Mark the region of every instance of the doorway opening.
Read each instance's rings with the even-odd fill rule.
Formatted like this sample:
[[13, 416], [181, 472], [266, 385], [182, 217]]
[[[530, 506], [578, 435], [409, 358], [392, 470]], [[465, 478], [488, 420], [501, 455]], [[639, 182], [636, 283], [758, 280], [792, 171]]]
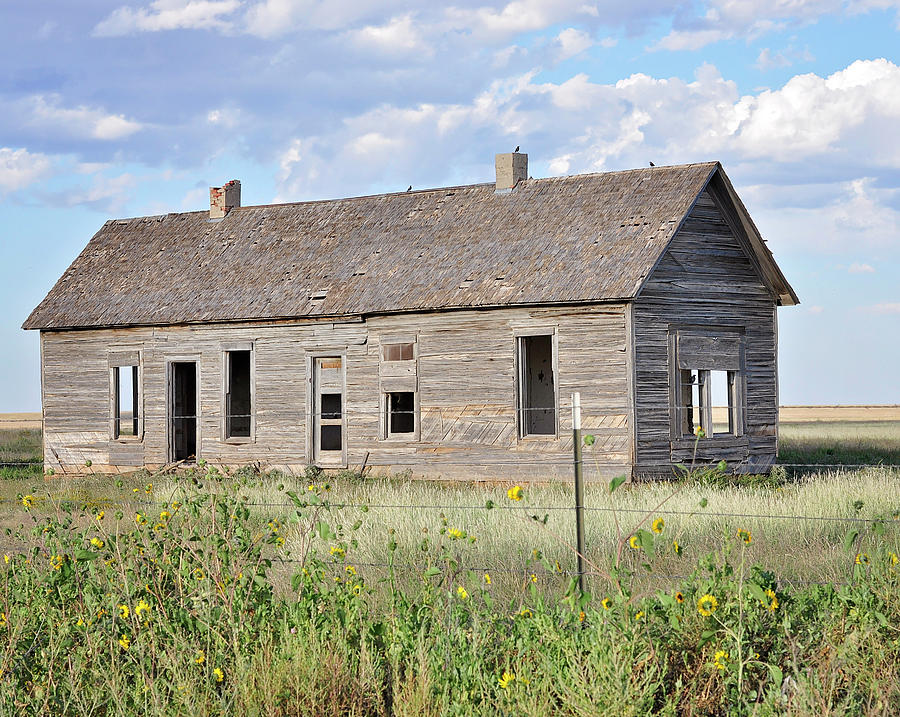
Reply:
[[196, 459], [197, 449], [197, 375], [196, 362], [172, 362], [171, 367], [171, 396], [170, 413], [171, 459], [176, 462]]
[[553, 371], [553, 335], [536, 335], [518, 337], [519, 396], [518, 400], [520, 436], [525, 437], [531, 435], [556, 435], [556, 389]]
[[344, 466], [345, 446], [345, 420], [344, 416], [345, 398], [345, 383], [342, 356], [334, 357], [318, 357], [313, 359], [312, 441], [314, 464], [322, 466]]

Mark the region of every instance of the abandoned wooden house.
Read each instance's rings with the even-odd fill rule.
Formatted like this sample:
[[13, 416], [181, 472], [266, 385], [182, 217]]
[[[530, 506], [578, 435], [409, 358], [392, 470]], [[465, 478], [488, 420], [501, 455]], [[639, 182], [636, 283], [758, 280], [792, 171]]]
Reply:
[[[239, 182], [210, 190], [210, 210], [107, 221], [23, 325], [40, 331], [45, 463], [58, 472], [124, 471], [195, 460], [298, 471], [310, 464], [331, 468], [366, 466], [371, 473], [410, 470], [417, 476], [496, 479], [571, 477], [571, 395], [580, 391], [584, 431], [597, 437], [587, 456], [586, 477], [671, 475], [673, 463], [691, 459], [696, 427], [706, 430], [697, 450], [700, 461], [725, 459], [734, 471], [764, 471], [775, 459], [778, 427], [777, 307], [798, 302], [718, 162], [540, 179], [528, 178], [526, 154], [496, 155], [496, 182], [346, 199], [241, 207]], [[722, 413], [711, 410], [718, 394]]]

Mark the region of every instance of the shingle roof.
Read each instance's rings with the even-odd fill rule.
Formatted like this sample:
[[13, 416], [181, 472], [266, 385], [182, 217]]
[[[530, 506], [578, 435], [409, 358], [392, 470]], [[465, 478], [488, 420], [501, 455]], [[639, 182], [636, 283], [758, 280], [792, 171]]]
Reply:
[[705, 163], [522, 181], [509, 193], [495, 193], [494, 183], [347, 199], [237, 208], [221, 220], [211, 221], [207, 211], [107, 221], [23, 325], [36, 329], [184, 323], [317, 316], [363, 315], [376, 313], [506, 305], [601, 301], [633, 298], [719, 164]]

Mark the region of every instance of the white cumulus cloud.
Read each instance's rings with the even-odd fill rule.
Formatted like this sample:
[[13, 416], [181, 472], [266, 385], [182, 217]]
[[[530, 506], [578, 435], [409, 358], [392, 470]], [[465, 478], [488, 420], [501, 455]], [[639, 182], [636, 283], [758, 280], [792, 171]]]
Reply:
[[556, 58], [559, 61], [575, 57], [591, 47], [595, 44], [589, 33], [573, 28], [567, 28], [558, 34], [555, 40], [558, 48]]
[[120, 114], [112, 114], [98, 108], [89, 107], [84, 105], [72, 108], [61, 106], [59, 97], [55, 95], [48, 96], [38, 95], [30, 98], [25, 102], [27, 109], [26, 122], [33, 126], [63, 135], [102, 140], [118, 140], [129, 136], [140, 130], [142, 126], [139, 122], [131, 120]]
[[392, 18], [388, 23], [380, 25], [370, 25], [349, 33], [348, 37], [351, 43], [364, 50], [374, 51], [381, 54], [396, 55], [412, 53], [418, 53], [430, 56], [434, 53], [432, 47], [425, 42], [421, 29], [415, 24], [411, 14]]
[[121, 36], [141, 32], [153, 32], [186, 29], [227, 29], [232, 25], [226, 17], [240, 7], [240, 0], [155, 0], [146, 8], [133, 8], [126, 6], [119, 7], [94, 27], [94, 35], [100, 37], [108, 37]]
[[29, 152], [23, 148], [14, 149], [6, 147], [0, 147], [0, 190], [7, 192], [23, 189], [50, 173], [52, 166], [50, 158], [43, 154]]
[[[637, 73], [613, 83], [596, 82], [582, 72], [560, 82], [538, 81], [536, 70], [499, 79], [466, 102], [395, 106], [387, 104], [365, 111], [312, 136], [297, 136], [283, 153], [279, 195], [284, 198], [339, 196], [405, 186], [429, 186], [490, 180], [493, 154], [520, 145], [530, 156], [533, 176], [614, 169], [722, 159], [732, 176], [738, 178], [764, 234], [783, 237], [794, 246], [826, 253], [844, 253], [850, 246], [890, 247], [900, 233], [900, 192], [882, 184], [876, 176], [900, 163], [900, 136], [893, 130], [900, 122], [900, 67], [884, 59], [858, 61], [828, 76], [800, 74], [779, 87], [744, 95], [712, 65], [701, 65], [692, 81]], [[815, 201], [807, 200], [803, 183], [787, 192], [784, 173], [792, 171], [810, 179], [826, 169], [830, 178], [821, 182]], [[872, 166], [860, 167], [860, 157]]]
[[540, 30], [573, 17], [584, 17], [592, 15], [591, 8], [581, 0], [514, 0], [498, 8], [486, 5], [474, 9], [455, 6], [451, 6], [446, 9], [446, 17], [452, 26], [468, 29], [477, 36], [500, 37], [508, 37], [515, 34]]
[[864, 263], [860, 263], [854, 262], [847, 268], [848, 272], [852, 274], [856, 274], [875, 273], [875, 269], [871, 265]]

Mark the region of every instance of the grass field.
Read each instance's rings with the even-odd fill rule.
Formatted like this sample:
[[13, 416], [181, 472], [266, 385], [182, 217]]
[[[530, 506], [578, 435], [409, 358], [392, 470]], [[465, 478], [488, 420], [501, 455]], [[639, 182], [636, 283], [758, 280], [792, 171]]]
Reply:
[[[214, 473], [167, 477], [44, 477], [28, 466], [0, 483], [0, 553], [11, 557], [0, 569], [0, 714], [25, 711], [79, 714], [535, 714], [893, 714], [900, 711], [900, 585], [896, 567], [900, 550], [900, 472], [895, 468], [776, 470], [769, 476], [736, 480], [714, 475], [666, 485], [587, 486], [588, 601], [571, 592], [574, 532], [569, 485], [528, 485], [520, 502], [508, 499], [505, 486], [462, 486], [413, 481]], [[900, 420], [782, 422], [782, 463], [899, 463]], [[0, 460], [39, 459], [39, 431], [20, 429], [0, 434]]]
[[[800, 471], [776, 469], [771, 476], [710, 485], [644, 485], [623, 489], [611, 498], [602, 484], [586, 486], [588, 558], [596, 562], [617, 549], [617, 521], [622, 533], [662, 502], [657, 514], [664, 518], [669, 537], [703, 552], [740, 527], [751, 530], [759, 538], [748, 551], [751, 558], [767, 565], [782, 581], [840, 581], [849, 568], [839, 543], [854, 519], [889, 517], [900, 511], [897, 487], [900, 469], [832, 470], [814, 467]], [[342, 526], [361, 520], [355, 559], [373, 576], [382, 575], [389, 558], [388, 543], [396, 541], [395, 563], [414, 575], [420, 564], [421, 545], [453, 527], [477, 538], [466, 550], [466, 567], [494, 572], [499, 584], [518, 585], [534, 548], [563, 569], [563, 576], [551, 574], [542, 577], [556, 587], [574, 567], [571, 550], [574, 540], [571, 488], [563, 483], [529, 486], [526, 501], [511, 511], [502, 486], [444, 484], [404, 479], [308, 479], [277, 475], [271, 478], [254, 476], [242, 490], [260, 515], [280, 513], [286, 508], [273, 498], [279, 485], [302, 494], [313, 484], [329, 483], [328, 500], [337, 507], [333, 511]], [[782, 425], [781, 461], [791, 464], [900, 464], [900, 421], [808, 421]], [[142, 490], [150, 478], [143, 472], [121, 479], [104, 476], [39, 478], [38, 466], [0, 484], [0, 528], [15, 526], [20, 517], [17, 496], [27, 492], [99, 505], [127, 507], [130, 501], [149, 499]], [[21, 429], [0, 434], [0, 460], [40, 460], [39, 431]], [[683, 575], [690, 562], [672, 553], [658, 556], [656, 575]], [[173, 500], [181, 490], [171, 478], [156, 478], [152, 500]], [[532, 514], [548, 520], [536, 527]], [[797, 546], [802, 547], [803, 559], [797, 560]], [[486, 510], [489, 501], [499, 507]], [[389, 541], [388, 527], [395, 532]]]

